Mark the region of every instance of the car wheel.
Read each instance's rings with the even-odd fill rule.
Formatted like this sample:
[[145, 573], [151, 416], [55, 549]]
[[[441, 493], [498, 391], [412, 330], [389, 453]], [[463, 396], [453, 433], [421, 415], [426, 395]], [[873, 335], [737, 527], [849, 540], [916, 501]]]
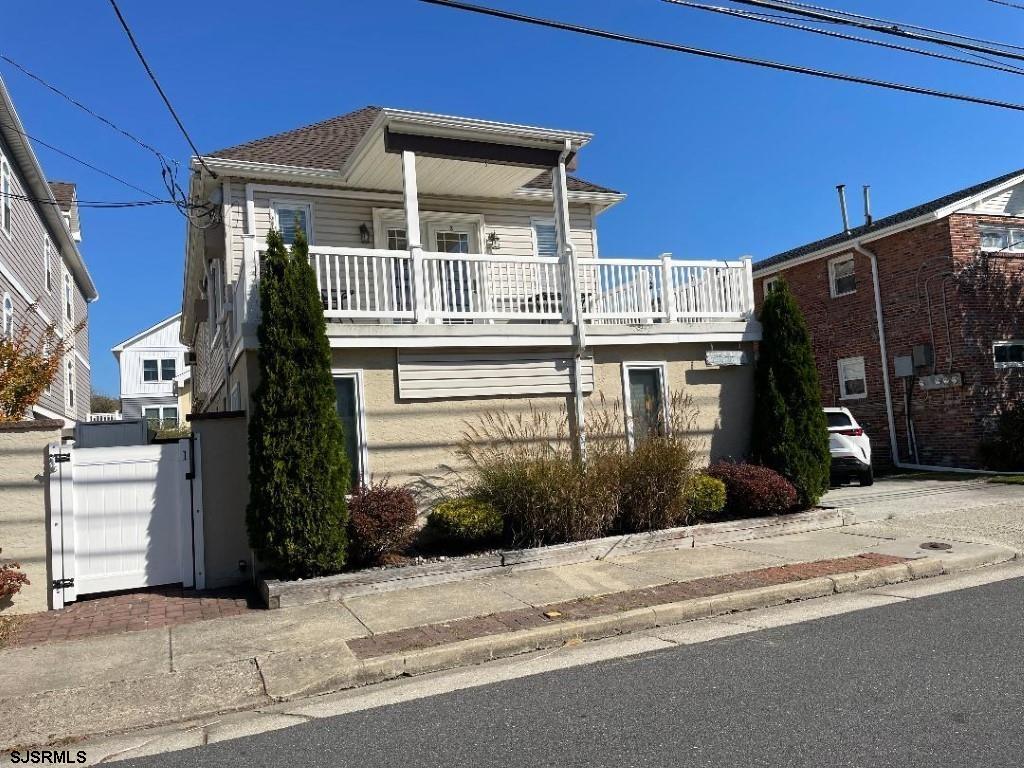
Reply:
[[873, 468], [869, 467], [868, 469], [860, 473], [859, 479], [861, 486], [869, 486], [873, 485], [874, 481], [873, 474]]

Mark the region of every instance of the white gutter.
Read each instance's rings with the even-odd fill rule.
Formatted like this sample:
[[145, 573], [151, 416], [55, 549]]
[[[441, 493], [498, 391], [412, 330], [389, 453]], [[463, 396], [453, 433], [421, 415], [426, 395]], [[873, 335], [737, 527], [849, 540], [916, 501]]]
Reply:
[[891, 458], [894, 465], [901, 468], [905, 466], [900, 462], [894, 415], [888, 370], [888, 357], [880, 295], [880, 289], [878, 273], [877, 258], [874, 253], [863, 246], [860, 242], [855, 240], [851, 244], [853, 250], [869, 259], [871, 264], [874, 301], [877, 327], [878, 332], [886, 410], [889, 431]]

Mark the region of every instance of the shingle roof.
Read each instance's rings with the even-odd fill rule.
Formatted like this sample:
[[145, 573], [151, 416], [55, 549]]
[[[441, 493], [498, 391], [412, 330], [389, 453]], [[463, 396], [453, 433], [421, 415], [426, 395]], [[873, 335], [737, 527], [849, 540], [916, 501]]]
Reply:
[[919, 217], [939, 210], [960, 200], [972, 197], [1002, 183], [1024, 174], [1024, 169], [1020, 169], [968, 187], [874, 221], [869, 225], [851, 228], [849, 233], [841, 232], [819, 240], [805, 244], [767, 258], [755, 264], [754, 269], [759, 270], [778, 265], [793, 259], [848, 242], [852, 242], [864, 235], [915, 219]]
[[[367, 106], [355, 111], [309, 125], [208, 153], [205, 156], [254, 162], [311, 168], [340, 170], [382, 110], [380, 106]], [[568, 189], [574, 191], [615, 193], [613, 190], [573, 177], [568, 177]], [[543, 172], [524, 186], [531, 188], [551, 188], [550, 172]]]
[[68, 211], [71, 209], [74, 202], [76, 187], [75, 183], [59, 181], [49, 181], [47, 182], [58, 205], [61, 210]]

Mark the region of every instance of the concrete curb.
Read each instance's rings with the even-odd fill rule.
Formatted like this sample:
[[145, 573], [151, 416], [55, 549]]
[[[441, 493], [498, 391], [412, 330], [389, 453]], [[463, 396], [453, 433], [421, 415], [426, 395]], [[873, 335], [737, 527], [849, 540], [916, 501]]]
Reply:
[[531, 629], [470, 639], [426, 649], [360, 660], [341, 641], [309, 651], [286, 651], [219, 665], [102, 684], [96, 686], [50, 691], [14, 698], [0, 698], [0, 752], [27, 745], [40, 745], [173, 723], [370, 685], [400, 678], [478, 664], [578, 642], [590, 641], [723, 615], [963, 571], [1005, 562], [1018, 556], [1013, 550], [992, 546], [988, 552], [939, 555], [871, 569], [635, 609], [589, 619], [559, 622]]

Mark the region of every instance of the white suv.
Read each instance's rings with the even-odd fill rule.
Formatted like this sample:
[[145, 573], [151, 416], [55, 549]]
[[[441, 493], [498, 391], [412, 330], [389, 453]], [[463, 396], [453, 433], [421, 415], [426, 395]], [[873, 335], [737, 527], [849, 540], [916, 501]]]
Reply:
[[831, 473], [834, 481], [848, 480], [856, 477], [862, 486], [869, 486], [873, 484], [873, 470], [871, 464], [871, 451], [870, 440], [849, 410], [845, 408], [824, 408], [828, 423], [831, 458]]

